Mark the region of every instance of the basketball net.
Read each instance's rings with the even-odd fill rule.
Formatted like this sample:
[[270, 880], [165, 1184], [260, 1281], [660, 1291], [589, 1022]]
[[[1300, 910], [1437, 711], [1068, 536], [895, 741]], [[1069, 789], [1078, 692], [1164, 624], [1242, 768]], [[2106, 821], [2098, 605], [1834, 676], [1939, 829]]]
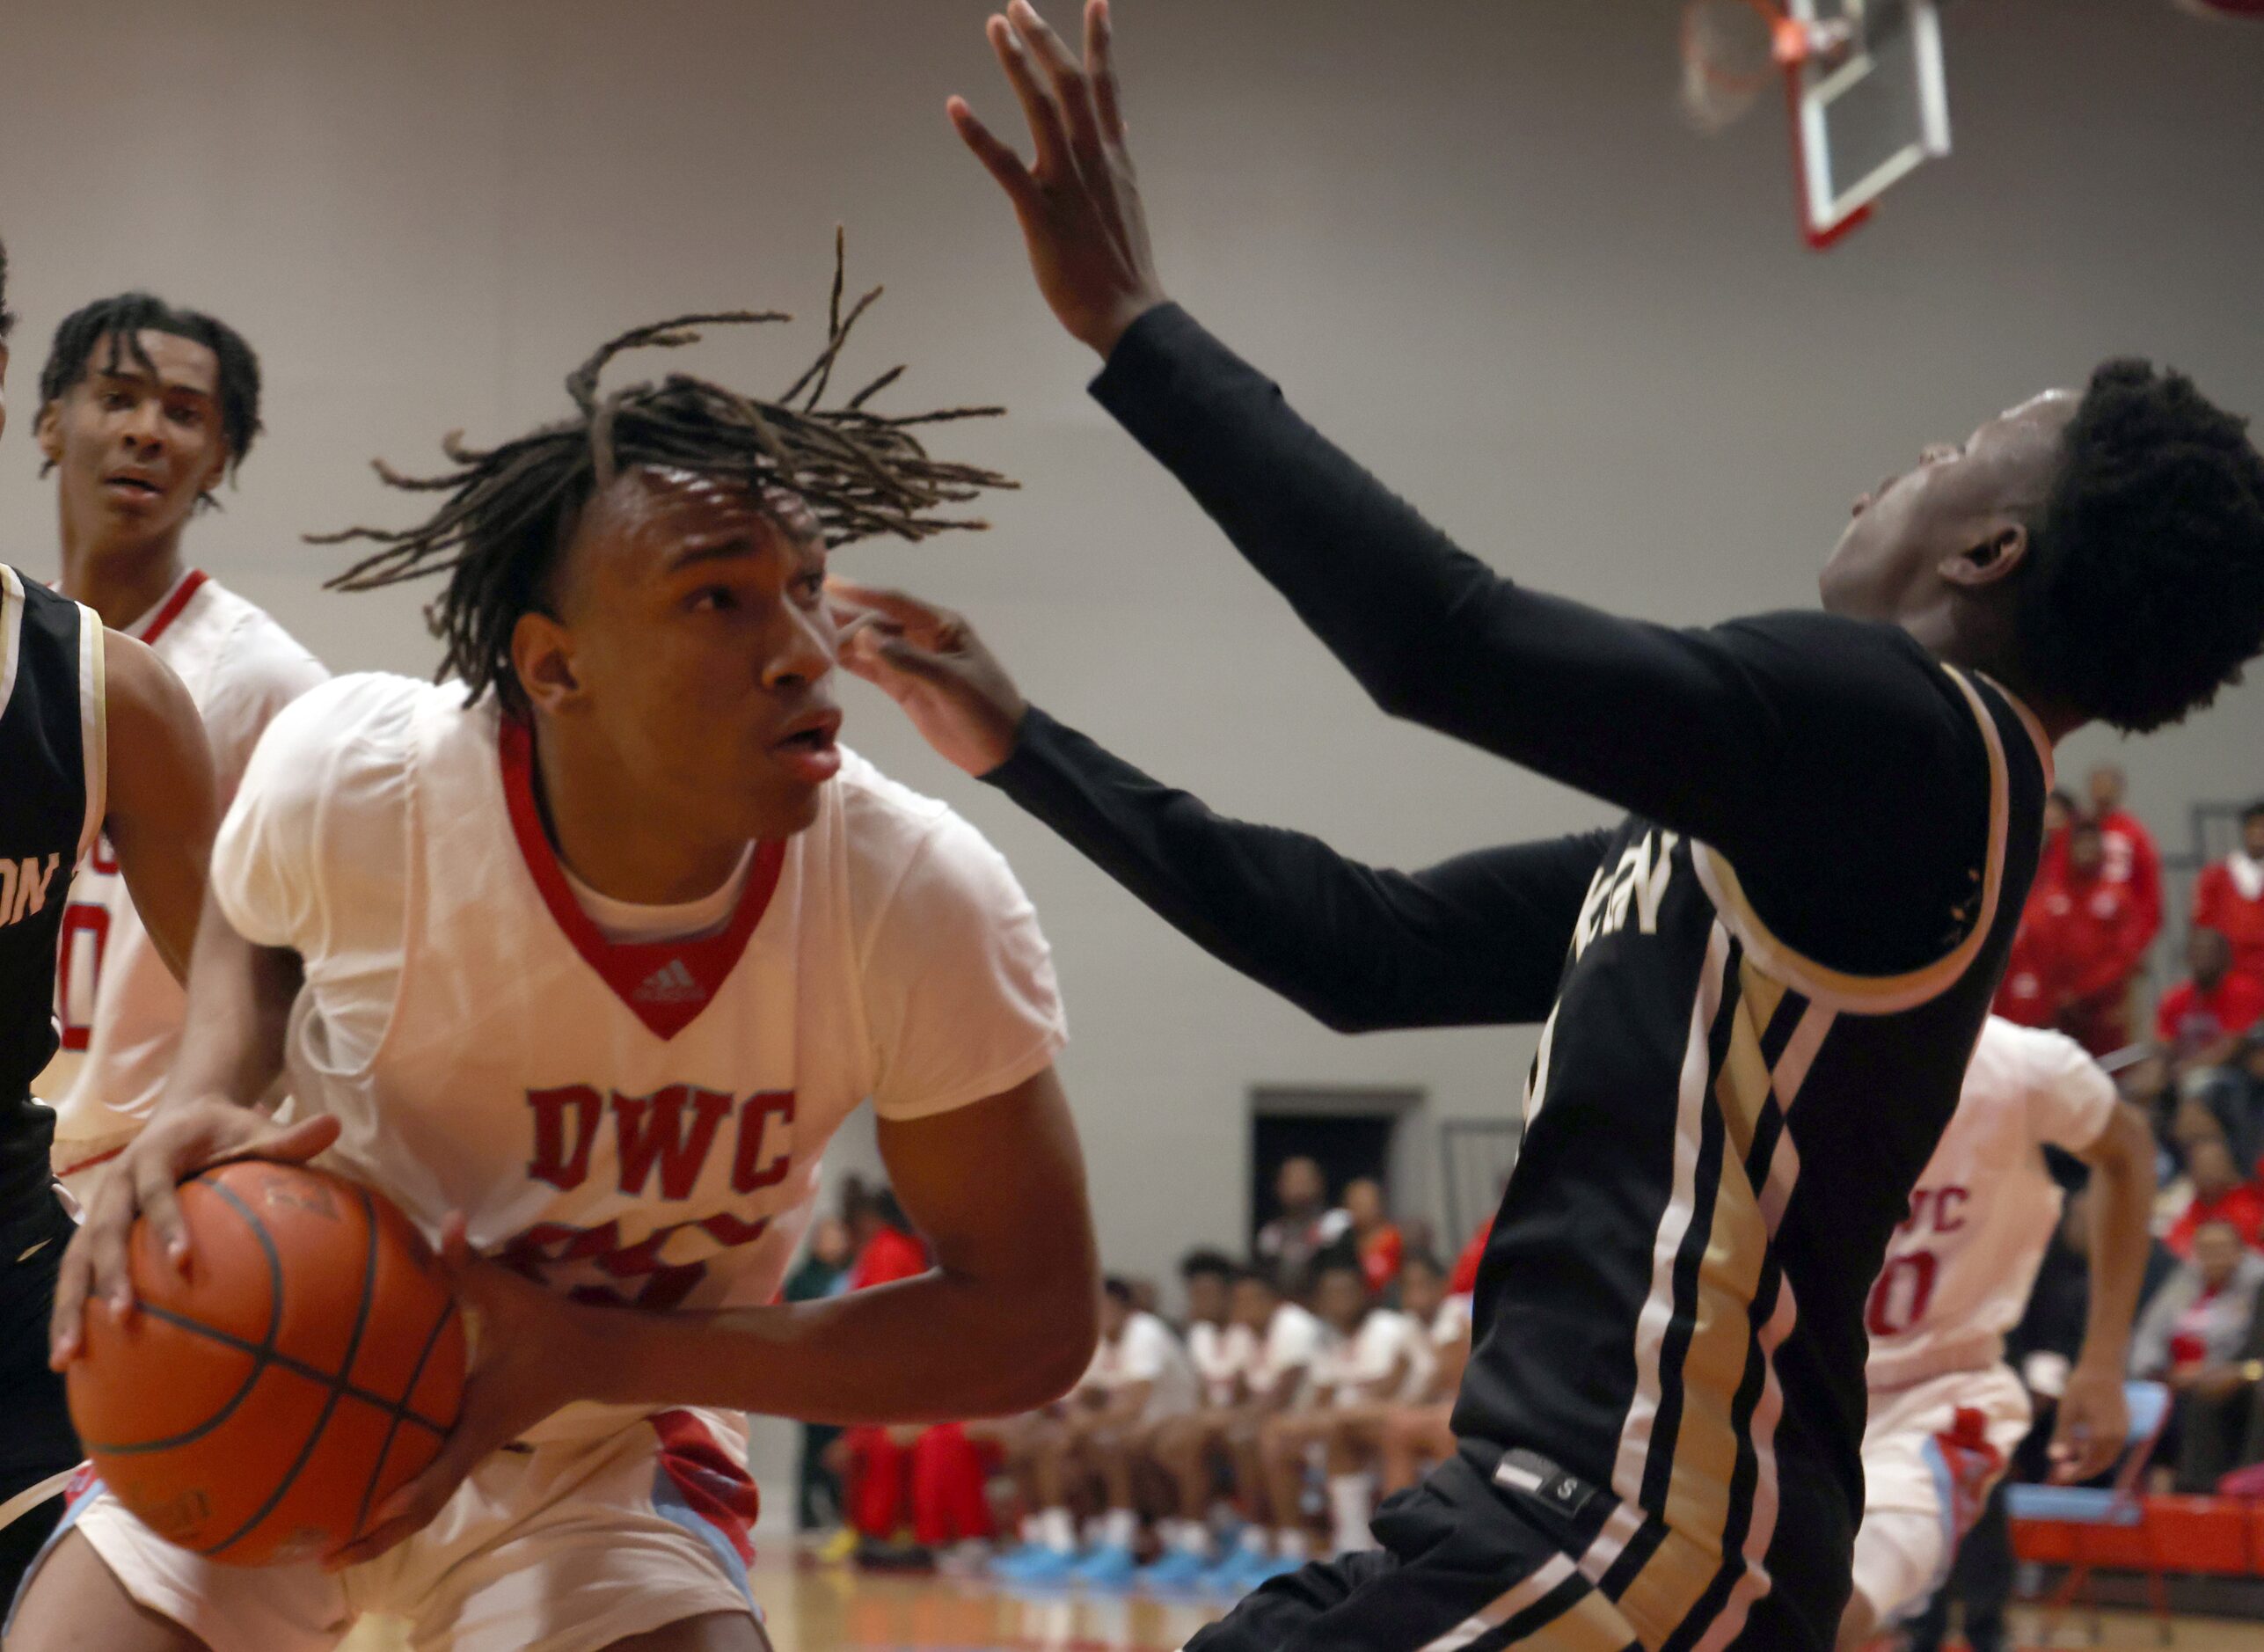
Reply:
[[1791, 18], [1767, 0], [1688, 0], [1683, 11], [1682, 30], [1683, 80], [1680, 103], [1687, 121], [1702, 134], [1720, 133], [1740, 120], [1778, 77], [1814, 57], [1844, 54], [1852, 37], [1846, 23], [1809, 25]]

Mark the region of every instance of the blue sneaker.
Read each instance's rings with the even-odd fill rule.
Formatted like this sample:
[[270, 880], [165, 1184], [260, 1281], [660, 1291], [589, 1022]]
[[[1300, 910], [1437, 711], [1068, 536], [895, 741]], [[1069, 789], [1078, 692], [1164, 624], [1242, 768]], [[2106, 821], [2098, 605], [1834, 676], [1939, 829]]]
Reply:
[[1253, 1590], [1274, 1578], [1302, 1570], [1306, 1564], [1305, 1561], [1285, 1558], [1276, 1555], [1252, 1555], [1250, 1563], [1243, 1569], [1242, 1577], [1246, 1588]]
[[1111, 1589], [1127, 1587], [1132, 1583], [1139, 1569], [1130, 1548], [1117, 1545], [1103, 1544], [1097, 1546], [1070, 1570], [1071, 1581], [1089, 1586]]
[[1245, 1547], [1237, 1547], [1231, 1550], [1214, 1565], [1197, 1575], [1193, 1585], [1203, 1593], [1238, 1597], [1254, 1586], [1245, 1575], [1253, 1565], [1267, 1563], [1269, 1557], [1258, 1554]]
[[1194, 1589], [1210, 1568], [1210, 1563], [1204, 1556], [1187, 1550], [1173, 1549], [1139, 1572], [1138, 1582], [1144, 1588], [1164, 1591], [1177, 1591]]
[[995, 1563], [993, 1575], [1009, 1583], [1051, 1584], [1068, 1582], [1080, 1558], [1075, 1552], [1056, 1550], [1042, 1545], [1030, 1545]]

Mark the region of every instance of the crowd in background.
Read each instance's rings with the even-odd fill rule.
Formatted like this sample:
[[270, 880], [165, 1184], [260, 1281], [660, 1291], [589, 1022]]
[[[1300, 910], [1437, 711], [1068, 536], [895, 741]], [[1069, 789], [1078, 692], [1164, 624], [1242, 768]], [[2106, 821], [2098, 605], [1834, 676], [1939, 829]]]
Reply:
[[[1355, 1177], [1333, 1199], [1319, 1165], [1299, 1156], [1280, 1166], [1270, 1214], [1242, 1261], [1208, 1247], [1189, 1252], [1179, 1267], [1181, 1312], [1166, 1319], [1154, 1281], [1108, 1278], [1102, 1341], [1083, 1380], [1059, 1403], [1023, 1417], [917, 1427], [806, 1429], [798, 1514], [822, 1556], [881, 1567], [989, 1569], [1027, 1581], [1132, 1582], [1238, 1592], [1314, 1553], [1372, 1546], [1368, 1518], [1377, 1499], [1410, 1483], [1453, 1446], [1447, 1417], [1469, 1348], [1469, 1302], [1485, 1233], [1472, 1234], [1450, 1262], [1437, 1255], [1427, 1222], [1394, 1222], [1377, 1180]], [[785, 1294], [799, 1301], [887, 1283], [924, 1268], [926, 1254], [887, 1192], [851, 1181], [840, 1217], [820, 1220]]]

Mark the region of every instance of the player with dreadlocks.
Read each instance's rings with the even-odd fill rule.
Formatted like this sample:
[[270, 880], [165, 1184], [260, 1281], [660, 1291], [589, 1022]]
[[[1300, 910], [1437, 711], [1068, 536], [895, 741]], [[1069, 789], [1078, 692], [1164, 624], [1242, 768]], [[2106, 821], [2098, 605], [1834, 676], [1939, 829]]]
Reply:
[[[771, 314], [691, 317], [624, 334], [571, 376], [569, 420], [486, 450], [449, 439], [449, 472], [391, 482], [442, 495], [435, 511], [343, 577], [357, 588], [445, 570], [433, 618], [456, 683], [352, 676], [311, 691], [272, 723], [220, 834], [183, 1057], [151, 1122], [101, 1188], [57, 1293], [55, 1356], [75, 1353], [82, 1303], [123, 1290], [122, 1239], [137, 1211], [178, 1236], [173, 1180], [219, 1153], [321, 1151], [440, 1236], [485, 1329], [462, 1420], [439, 1459], [329, 1563], [243, 1574], [169, 1547], [98, 1494], [80, 1501], [25, 1595], [10, 1648], [287, 1652], [332, 1647], [358, 1612], [392, 1612], [463, 1652], [739, 1652], [764, 1645], [745, 1570], [755, 1502], [739, 1412], [858, 1425], [1026, 1410], [1068, 1388], [1096, 1341], [1096, 1268], [1080, 1157], [1052, 1061], [1065, 1034], [1046, 941], [1004, 859], [950, 809], [902, 789], [836, 744], [835, 634], [822, 593], [828, 545], [880, 533], [916, 540], [959, 523], [946, 513], [1004, 478], [928, 456], [917, 428], [975, 411], [893, 419], [866, 406], [880, 382], [836, 408], [818, 405], [859, 305], [844, 317], [836, 310], [824, 355], [786, 397], [762, 401], [684, 375], [604, 393], [600, 376], [621, 351], [691, 343], [700, 325], [784, 320]], [[919, 1278], [826, 1302], [770, 1305], [810, 1211], [821, 1151], [843, 1115], [870, 1095], [893, 1186], [937, 1262]], [[246, 1103], [286, 1064], [305, 1124], [284, 1141]]]

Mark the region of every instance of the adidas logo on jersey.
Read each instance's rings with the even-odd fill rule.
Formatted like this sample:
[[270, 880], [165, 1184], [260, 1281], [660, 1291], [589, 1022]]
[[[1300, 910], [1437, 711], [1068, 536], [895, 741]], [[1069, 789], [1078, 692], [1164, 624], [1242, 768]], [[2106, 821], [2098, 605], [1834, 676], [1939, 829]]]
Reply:
[[654, 972], [635, 990], [632, 996], [638, 1001], [650, 1003], [680, 1003], [705, 1000], [708, 992], [692, 975], [682, 959], [677, 958]]
[[49, 853], [43, 862], [36, 856], [18, 859], [0, 858], [0, 925], [14, 925], [43, 910], [49, 885], [60, 864], [60, 854]]

